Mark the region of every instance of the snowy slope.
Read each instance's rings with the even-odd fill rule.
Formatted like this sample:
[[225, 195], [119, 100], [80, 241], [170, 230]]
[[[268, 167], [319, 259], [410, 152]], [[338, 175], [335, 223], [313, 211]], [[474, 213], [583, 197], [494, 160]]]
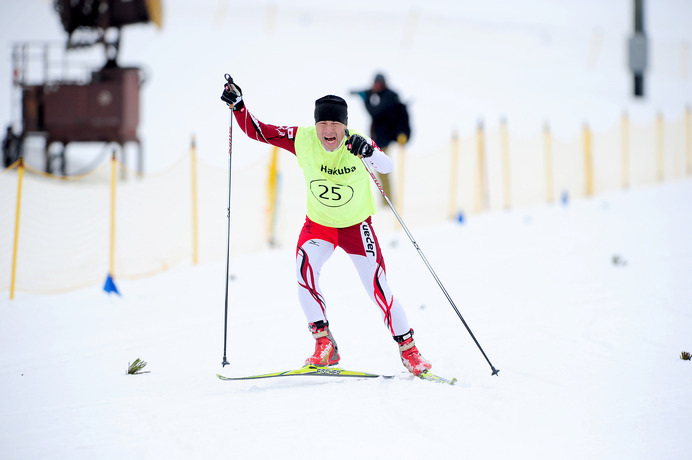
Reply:
[[[407, 310], [419, 347], [439, 374], [460, 379], [454, 388], [420, 381], [405, 374], [395, 346], [359, 284], [347, 258], [338, 252], [325, 267], [322, 282], [344, 367], [397, 375], [395, 380], [340, 381], [305, 378], [234, 383], [218, 381], [213, 374], [243, 375], [296, 367], [311, 352], [312, 342], [295, 295], [294, 253], [290, 248], [231, 258], [227, 366], [222, 368], [225, 265], [179, 266], [155, 278], [118, 282], [123, 297], [108, 297], [99, 287], [47, 297], [21, 293], [11, 302], [0, 296], [0, 459], [240, 458], [421, 458], [427, 455], [480, 459], [679, 459], [689, 457], [692, 363], [678, 359], [681, 351], [692, 351], [692, 242], [692, 183], [688, 180], [616, 193], [569, 203], [471, 217], [464, 222], [411, 230], [499, 373], [496, 378], [404, 234], [380, 232], [390, 283]], [[161, 171], [184, 155], [191, 134], [196, 132], [201, 156], [208, 162], [226, 166], [227, 110], [217, 101], [224, 71], [233, 73], [256, 113], [268, 122], [309, 124], [315, 97], [369, 84], [375, 71], [385, 69], [392, 83], [414, 107], [415, 136], [409, 150], [416, 156], [447, 142], [451, 129], [470, 132], [480, 116], [492, 125], [504, 114], [520, 136], [537, 136], [546, 117], [558, 136], [575, 137], [585, 119], [596, 127], [613, 125], [625, 108], [636, 121], [651, 122], [657, 110], [676, 118], [690, 101], [692, 80], [681, 78], [681, 46], [692, 41], [689, 30], [690, 4], [680, 0], [650, 1], [647, 26], [657, 38], [647, 99], [633, 102], [623, 49], [631, 30], [631, 1], [531, 2], [354, 2], [337, 6], [315, 1], [235, 2], [206, 0], [197, 2], [167, 1], [164, 30], [141, 26], [123, 32], [122, 63], [145, 65], [150, 77], [143, 90], [142, 125], [149, 172]], [[0, 76], [9, 75], [9, 41], [64, 38], [49, 1], [29, 0], [0, 6], [4, 58], [0, 60]], [[236, 136], [236, 162], [266, 148]], [[349, 99], [351, 124], [364, 127], [368, 118], [356, 99]], [[148, 375], [126, 376], [127, 364], [138, 357], [148, 362]], [[9, 81], [0, 87], [0, 110], [10, 106]]]
[[[687, 437], [692, 426], [691, 363], [678, 358], [681, 351], [691, 351], [692, 216], [692, 182], [687, 181], [558, 206], [472, 218], [464, 225], [450, 224], [419, 231], [414, 235], [500, 374], [495, 378], [404, 234], [383, 235], [391, 283], [407, 309], [420, 347], [440, 374], [460, 378], [454, 387], [419, 381], [406, 374], [374, 308], [354, 282], [348, 259], [338, 252], [323, 273], [323, 287], [345, 367], [398, 375], [395, 380], [337, 381], [311, 377], [236, 383], [218, 381], [213, 374], [242, 375], [297, 367], [313, 345], [295, 296], [292, 250], [280, 250], [232, 260], [228, 355], [230, 366], [222, 367], [224, 266], [179, 267], [153, 279], [121, 282], [122, 298], [106, 296], [97, 289], [46, 297], [20, 294], [14, 302], [1, 303], [0, 342], [0, 450], [2, 458], [275, 458], [300, 458], [320, 452], [332, 458], [419, 458], [432, 454], [461, 458], [582, 459], [682, 459], [688, 454]], [[126, 365], [139, 357], [148, 362], [149, 375], [125, 376]]]

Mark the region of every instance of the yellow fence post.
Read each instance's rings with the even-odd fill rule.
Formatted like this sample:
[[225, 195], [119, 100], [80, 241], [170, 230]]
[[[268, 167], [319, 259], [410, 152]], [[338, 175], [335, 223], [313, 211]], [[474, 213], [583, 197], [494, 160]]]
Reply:
[[509, 142], [507, 124], [507, 120], [503, 117], [500, 124], [501, 132], [502, 165], [503, 169], [504, 201], [504, 206], [507, 211], [511, 208], [511, 174], [510, 167]]
[[18, 163], [18, 180], [17, 201], [15, 223], [12, 264], [12, 270], [10, 290], [10, 300], [14, 299], [16, 276], [16, 271], [18, 247], [18, 241], [20, 217], [22, 184], [24, 169], [23, 157], [20, 156]]
[[450, 166], [450, 195], [448, 213], [450, 219], [456, 219], [457, 215], [458, 175], [459, 149], [459, 143], [458, 134], [455, 130], [452, 134]]
[[198, 220], [198, 201], [197, 176], [196, 138], [192, 134], [191, 141], [191, 188], [192, 234], [192, 263], [197, 266], [199, 259]]
[[588, 124], [585, 123], [583, 129], [584, 164], [585, 170], [585, 196], [592, 196], [594, 191], [593, 161], [592, 142], [591, 133]]
[[552, 138], [549, 124], [547, 121], [544, 125], [543, 133], [544, 145], [545, 170], [546, 182], [546, 195], [548, 203], [554, 203], [554, 180], [552, 146]]
[[267, 186], [268, 198], [268, 204], [267, 211], [268, 215], [267, 222], [267, 240], [270, 246], [276, 246], [276, 226], [278, 211], [278, 205], [277, 201], [278, 193], [278, 147], [272, 146]]
[[113, 292], [119, 295], [120, 294], [115, 284], [114, 279], [115, 253], [115, 223], [116, 213], [115, 209], [116, 201], [117, 164], [116, 155], [116, 149], [114, 148], [112, 153], [111, 168], [111, 198], [110, 202], [111, 208], [110, 245], [110, 251], [109, 270], [103, 290], [109, 293]]
[[685, 122], [686, 144], [687, 175], [692, 175], [692, 109], [688, 105], [685, 112], [685, 116], [686, 124]]
[[114, 276], [115, 242], [115, 221], [116, 213], [115, 209], [116, 203], [116, 193], [117, 171], [116, 149], [114, 149], [112, 153], [111, 183], [111, 215], [110, 238], [110, 248], [109, 269], [109, 273], [112, 277]]
[[622, 187], [626, 189], [630, 184], [629, 169], [630, 171], [629, 160], [629, 136], [630, 132], [629, 125], [629, 120], [627, 112], [623, 112], [621, 119], [621, 161], [622, 159], [621, 171]]
[[404, 202], [405, 174], [405, 145], [402, 138], [398, 143], [399, 147], [398, 163], [397, 168], [397, 175], [395, 183], [395, 194], [396, 196], [394, 202], [400, 215], [403, 215]]
[[664, 178], [664, 156], [663, 133], [663, 116], [660, 112], [657, 114], [656, 125], [656, 178], [658, 182], [662, 182]]
[[485, 172], [485, 154], [484, 131], [483, 122], [481, 119], [477, 125], [476, 137], [477, 143], [477, 156], [475, 205], [474, 209], [476, 213], [486, 209], [486, 195]]

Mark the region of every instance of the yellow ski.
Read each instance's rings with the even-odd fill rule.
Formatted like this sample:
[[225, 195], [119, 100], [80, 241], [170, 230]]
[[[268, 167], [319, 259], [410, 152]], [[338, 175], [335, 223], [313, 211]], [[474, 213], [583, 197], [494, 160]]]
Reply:
[[307, 365], [301, 368], [293, 370], [283, 371], [265, 374], [237, 377], [228, 377], [218, 374], [217, 377], [222, 380], [249, 380], [278, 377], [299, 376], [343, 377], [360, 378], [392, 378], [395, 376], [389, 375], [384, 375], [358, 371], [352, 371], [337, 367], [323, 367], [311, 365]]

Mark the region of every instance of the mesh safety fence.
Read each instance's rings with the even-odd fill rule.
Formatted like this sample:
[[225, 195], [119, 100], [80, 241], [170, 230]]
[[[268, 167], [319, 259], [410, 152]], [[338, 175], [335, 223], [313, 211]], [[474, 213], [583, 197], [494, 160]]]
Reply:
[[[531, 138], [507, 138], [507, 131], [495, 130], [455, 139], [428, 152], [405, 152], [396, 145], [387, 149], [396, 164], [390, 177], [390, 198], [409, 228], [446, 221], [462, 214], [520, 207], [588, 196], [587, 182], [591, 175], [593, 194], [690, 177], [692, 170], [690, 148], [690, 110], [681, 119], [640, 124], [623, 120], [611, 128], [568, 140], [559, 139], [546, 132]], [[26, 169], [23, 178], [18, 228], [16, 222], [19, 174], [16, 164], [0, 173], [0, 292], [10, 288], [17, 227], [15, 289], [22, 292], [44, 293], [59, 292], [102, 283], [109, 271], [111, 234], [111, 161], [107, 161], [88, 176], [67, 180]], [[229, 170], [196, 162], [197, 194], [193, 194], [191, 155], [187, 154], [170, 170], [154, 175], [123, 174], [119, 164], [115, 189], [114, 278], [134, 278], [153, 275], [193, 257], [193, 225], [197, 225], [198, 260], [202, 263], [225, 258]], [[232, 170], [231, 251], [232, 256], [265, 249], [270, 245], [293, 246], [305, 217], [305, 189], [302, 174], [292, 154], [280, 151], [275, 196], [267, 186], [271, 152], [268, 147], [266, 153]], [[400, 229], [374, 184], [379, 209], [374, 219], [381, 233]], [[197, 221], [193, 220], [193, 204], [197, 205]]]

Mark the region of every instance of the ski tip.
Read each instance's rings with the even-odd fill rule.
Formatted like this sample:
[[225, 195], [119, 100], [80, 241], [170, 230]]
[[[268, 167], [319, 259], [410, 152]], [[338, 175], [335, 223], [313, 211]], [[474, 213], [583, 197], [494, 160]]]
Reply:
[[437, 383], [443, 383], [453, 385], [458, 381], [456, 377], [449, 379], [434, 374], [428, 370], [425, 370], [418, 375], [418, 377], [424, 380], [428, 380]]

